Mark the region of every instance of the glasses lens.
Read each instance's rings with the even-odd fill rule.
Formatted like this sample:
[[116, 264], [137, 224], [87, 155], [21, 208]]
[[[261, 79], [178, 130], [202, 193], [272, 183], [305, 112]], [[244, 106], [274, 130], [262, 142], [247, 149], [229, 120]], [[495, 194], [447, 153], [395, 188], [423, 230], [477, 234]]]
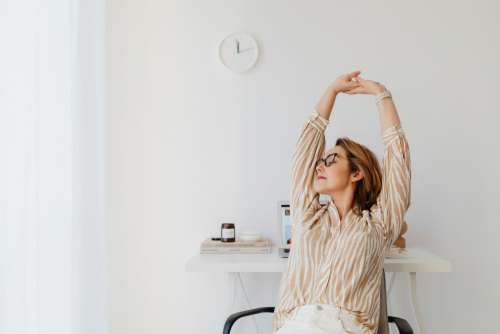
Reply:
[[336, 154], [331, 154], [333, 155], [329, 155], [326, 159], [326, 166], [327, 166], [331, 165], [334, 161], [336, 157]]

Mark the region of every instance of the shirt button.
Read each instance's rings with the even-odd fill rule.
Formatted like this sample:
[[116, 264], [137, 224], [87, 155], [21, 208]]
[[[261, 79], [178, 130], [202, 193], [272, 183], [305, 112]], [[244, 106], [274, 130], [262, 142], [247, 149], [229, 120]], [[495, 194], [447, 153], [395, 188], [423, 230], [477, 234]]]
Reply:
[[324, 309], [319, 305], [316, 305], [317, 310], [321, 311], [322, 310]]

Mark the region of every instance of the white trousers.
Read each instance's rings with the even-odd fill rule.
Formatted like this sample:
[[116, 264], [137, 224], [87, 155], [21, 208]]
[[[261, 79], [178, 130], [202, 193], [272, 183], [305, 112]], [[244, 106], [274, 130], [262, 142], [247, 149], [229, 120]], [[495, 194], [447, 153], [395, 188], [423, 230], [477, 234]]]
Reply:
[[339, 308], [334, 305], [324, 304], [307, 304], [299, 307], [295, 316], [285, 321], [283, 325], [275, 334], [362, 334], [362, 330], [356, 323], [353, 315], [344, 310]]

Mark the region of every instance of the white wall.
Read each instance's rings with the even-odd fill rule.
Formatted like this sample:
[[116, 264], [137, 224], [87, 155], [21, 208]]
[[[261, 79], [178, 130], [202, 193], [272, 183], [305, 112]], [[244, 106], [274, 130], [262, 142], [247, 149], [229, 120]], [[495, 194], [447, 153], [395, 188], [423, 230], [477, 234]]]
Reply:
[[[452, 261], [453, 273], [418, 274], [418, 296], [428, 333], [495, 333], [500, 289], [494, 283], [500, 280], [497, 206], [499, 169], [498, 130], [500, 50], [499, 4], [490, 2], [421, 1], [417, 2], [273, 1], [109, 1], [107, 9], [110, 179], [111, 333], [221, 333], [229, 292], [226, 275], [184, 272], [187, 259], [196, 253], [202, 239], [218, 232], [222, 220], [235, 220], [240, 228], [254, 226], [277, 243], [275, 203], [288, 197], [290, 160], [300, 128], [329, 83], [341, 73], [361, 68], [364, 77], [382, 82], [392, 91], [411, 148], [413, 173], [412, 204], [408, 212], [407, 247], [423, 247]], [[339, 96], [326, 134], [329, 147], [337, 137], [346, 135], [370, 147], [381, 157], [382, 149], [377, 111], [370, 96]], [[217, 45], [227, 34], [237, 31], [251, 32], [257, 38], [263, 53], [254, 71], [240, 75], [227, 71], [217, 59]], [[275, 305], [280, 275], [251, 274], [243, 276], [254, 306]], [[391, 300], [392, 314], [406, 318], [414, 326], [405, 277], [399, 277]], [[261, 333], [270, 333], [271, 315], [259, 317]], [[254, 332], [250, 319], [238, 324], [235, 332]]]

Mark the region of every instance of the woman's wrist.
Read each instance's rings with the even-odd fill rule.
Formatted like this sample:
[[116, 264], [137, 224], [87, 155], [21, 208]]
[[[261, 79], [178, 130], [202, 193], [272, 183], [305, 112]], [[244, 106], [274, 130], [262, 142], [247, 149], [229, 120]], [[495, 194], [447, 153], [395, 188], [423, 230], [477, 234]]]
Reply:
[[372, 94], [372, 95], [376, 95], [381, 93], [387, 90], [385, 86], [381, 85], [379, 86], [381, 87], [377, 87]]
[[379, 93], [378, 93], [374, 96], [375, 98], [375, 104], [377, 104], [381, 101], [386, 98], [392, 98], [391, 92], [389, 90], [385, 89], [385, 90]]
[[336, 87], [333, 84], [329, 86], [328, 90], [330, 94], [330, 95], [335, 96], [337, 96], [339, 92]]

